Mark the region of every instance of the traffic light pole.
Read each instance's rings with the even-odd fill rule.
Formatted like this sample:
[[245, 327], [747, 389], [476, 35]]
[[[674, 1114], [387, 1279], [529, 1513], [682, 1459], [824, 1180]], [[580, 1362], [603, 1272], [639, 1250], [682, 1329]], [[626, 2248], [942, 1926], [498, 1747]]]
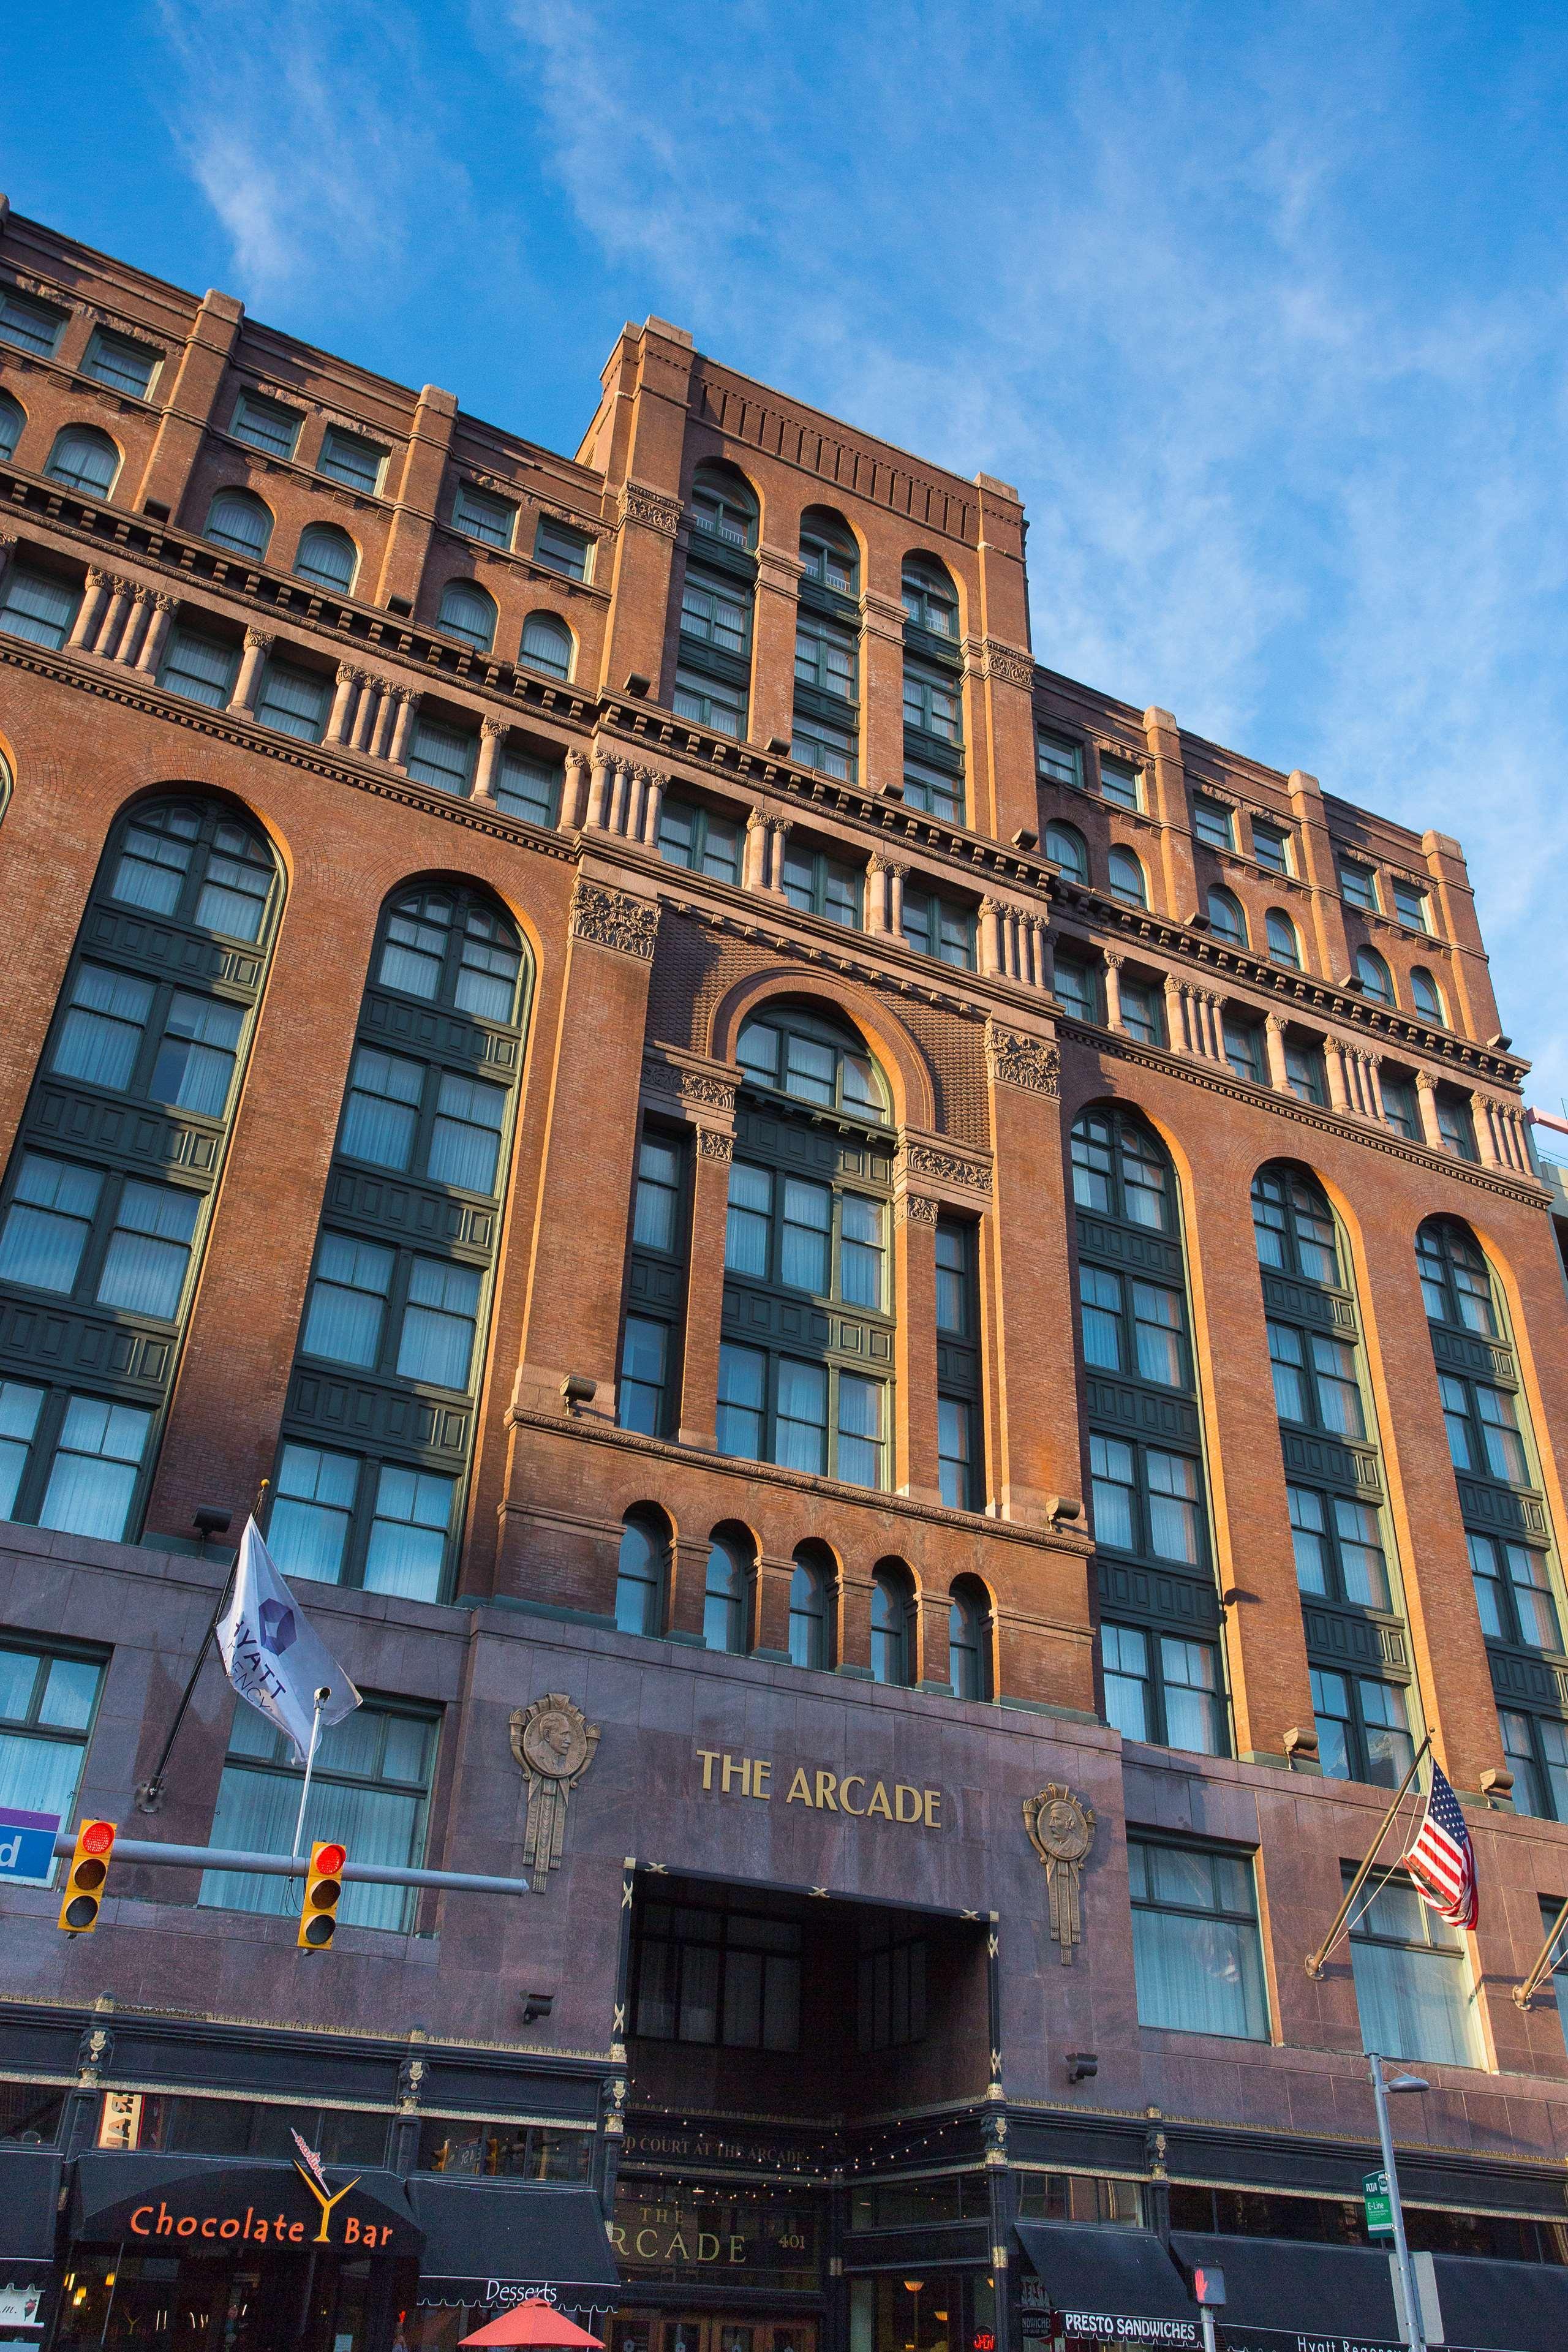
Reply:
[[[116, 1864], [234, 1871], [258, 1875], [305, 1879], [310, 1870], [310, 1856], [281, 1856], [275, 1853], [183, 1845], [116, 1837], [112, 1855]], [[531, 1892], [527, 1879], [349, 1862], [345, 1863], [341, 1877], [346, 1882], [432, 1889], [438, 1891], [520, 1895]], [[76, 1837], [63, 1831], [56, 1834], [54, 1850], [57, 1855], [72, 1856], [76, 1849]]]

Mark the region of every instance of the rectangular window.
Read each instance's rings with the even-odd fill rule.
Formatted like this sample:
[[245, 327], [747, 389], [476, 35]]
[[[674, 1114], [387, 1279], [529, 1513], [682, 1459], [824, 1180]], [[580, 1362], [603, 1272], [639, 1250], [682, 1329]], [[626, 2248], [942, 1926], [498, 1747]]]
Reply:
[[785, 2052], [799, 2049], [803, 1935], [798, 1924], [767, 1916], [702, 1909], [694, 1906], [649, 1903], [640, 1913], [633, 1960], [634, 2033], [651, 2039]]
[[710, 677], [682, 666], [676, 673], [673, 706], [676, 715], [735, 739], [744, 738], [746, 724], [746, 694], [743, 687]]
[[942, 1217], [938, 1220], [935, 1246], [936, 1277], [936, 1322], [938, 1332], [972, 1339], [974, 1328], [972, 1229], [955, 1220]]
[[830, 857], [826, 852], [813, 853], [786, 849], [782, 882], [786, 901], [798, 911], [808, 912], [847, 928], [861, 928], [861, 877], [858, 871]]
[[858, 644], [853, 631], [818, 614], [803, 609], [798, 613], [795, 670], [796, 683], [851, 703], [857, 698], [858, 673]]
[[64, 646], [76, 620], [82, 592], [63, 579], [31, 569], [22, 562], [12, 562], [0, 591], [0, 629], [55, 651]]
[[439, 1600], [456, 1482], [453, 1478], [384, 1463], [379, 1467], [374, 1511], [370, 1528], [363, 1578], [364, 1590], [429, 1601]]
[[1142, 804], [1141, 771], [1127, 761], [1102, 756], [1100, 762], [1101, 796], [1115, 806], [1134, 811], [1141, 809]]
[[1227, 1014], [1223, 1021], [1224, 1044], [1227, 1061], [1234, 1074], [1242, 1080], [1259, 1085], [1268, 1083], [1264, 1035], [1258, 1024]]
[[55, 1074], [114, 1092], [129, 1088], [151, 1012], [154, 992], [152, 982], [108, 968], [84, 963], [75, 974], [67, 1010], [53, 1048], [51, 1066]]
[[967, 1399], [938, 1394], [938, 1444], [940, 1486], [942, 1503], [953, 1509], [969, 1510], [979, 1507], [973, 1490], [973, 1404]]
[[1473, 2066], [1479, 2064], [1473, 1998], [1468, 1979], [1461, 1934], [1429, 1909], [1406, 1878], [1384, 1878], [1360, 1920], [1350, 1931], [1351, 1956], [1364, 2049], [1403, 2060]]
[[0, 288], [0, 338], [32, 353], [47, 358], [54, 353], [65, 324], [65, 315], [52, 306], [35, 299], [14, 288]]
[[363, 495], [374, 497], [379, 491], [386, 452], [357, 436], [335, 425], [327, 427], [318, 462], [318, 470]]
[[1102, 1623], [1101, 1646], [1107, 1720], [1126, 1738], [1150, 1743], [1156, 1737], [1150, 1656], [1150, 1635], [1142, 1630]]
[[[422, 2123], [416, 2169], [468, 2179], [523, 2180], [536, 2182], [587, 2182], [594, 2139], [592, 2132], [441, 2116]], [[346, 2155], [331, 2160], [349, 2162], [361, 2160]]]
[[927, 2030], [927, 1945], [924, 1938], [889, 1936], [859, 1953], [858, 1964], [857, 2043], [861, 2053], [910, 2045], [924, 2039]]
[[1347, 903], [1364, 911], [1375, 913], [1379, 911], [1377, 879], [1374, 869], [1352, 860], [1342, 857], [1338, 864], [1342, 897]]
[[826, 1469], [828, 1374], [826, 1367], [784, 1357], [776, 1361], [775, 1460], [783, 1466], [815, 1475], [823, 1475]]
[[15, 1516], [17, 1498], [45, 1399], [45, 1390], [13, 1381], [0, 1381], [0, 1518], [10, 1519]]
[[882, 1382], [842, 1370], [837, 1377], [837, 1423], [836, 1475], [841, 1481], [878, 1489], [886, 1485], [884, 1471], [884, 1412], [885, 1387]]
[[74, 1287], [104, 1181], [101, 1172], [30, 1152], [24, 1155], [0, 1234], [0, 1280], [68, 1296]]
[[[1512, 1799], [1515, 1814], [1568, 1822], [1568, 1727], [1559, 1717], [1499, 1708], [1499, 1722], [1505, 1756], [1514, 1776]], [[1557, 1905], [1551, 1906], [1551, 1915], [1555, 1916]]]
[[1310, 1682], [1321, 1764], [1325, 1775], [1396, 1788], [1415, 1756], [1404, 1694], [1399, 1685], [1312, 1666]]
[[95, 330], [82, 362], [82, 373], [120, 393], [142, 399], [146, 399], [162, 357], [156, 350], [101, 328]]
[[303, 416], [256, 392], [243, 391], [237, 401], [230, 425], [230, 434], [274, 457], [288, 460], [293, 457]]
[[904, 726], [956, 746], [963, 741], [961, 683], [954, 674], [932, 668], [906, 657], [903, 672], [903, 715]]
[[1460, 1159], [1474, 1162], [1479, 1159], [1469, 1105], [1461, 1097], [1439, 1088], [1435, 1096], [1438, 1129], [1445, 1147]]
[[1379, 1074], [1384, 1119], [1394, 1131], [1410, 1139], [1420, 1139], [1420, 1127], [1414, 1086], [1408, 1078], [1390, 1073], [1385, 1069]]
[[1151, 1448], [1143, 1454], [1148, 1492], [1151, 1549], [1159, 1559], [1196, 1567], [1201, 1558], [1198, 1516], [1198, 1468], [1195, 1460]]
[[1326, 1101], [1326, 1084], [1321, 1053], [1317, 1046], [1288, 1036], [1284, 1045], [1288, 1086], [1297, 1099], [1321, 1106]]
[[282, 1573], [328, 1582], [341, 1581], [361, 1469], [358, 1458], [291, 1443], [282, 1448], [268, 1531], [268, 1546]]
[[184, 1286], [200, 1203], [196, 1193], [172, 1186], [126, 1179], [121, 1187], [97, 1286], [98, 1304], [170, 1322], [176, 1318]]
[[840, 1195], [840, 1232], [838, 1295], [847, 1303], [880, 1313], [885, 1307], [886, 1274], [885, 1211], [879, 1200], [846, 1192]]
[[504, 751], [495, 772], [494, 790], [498, 805], [508, 813], [542, 826], [552, 827], [558, 820], [562, 775], [560, 765], [510, 749]]
[[1167, 1635], [1160, 1636], [1161, 1693], [1165, 1720], [1164, 1745], [1201, 1754], [1216, 1755], [1224, 1752], [1217, 1654], [1215, 1644]]
[[400, 1172], [410, 1169], [424, 1079], [424, 1065], [363, 1045], [357, 1050], [351, 1075], [340, 1149], [345, 1156]]
[[768, 1171], [737, 1160], [731, 1163], [727, 1215], [725, 1270], [765, 1282], [771, 1270], [771, 1241], [774, 1179]]
[[1215, 849], [1231, 851], [1236, 846], [1234, 813], [1230, 806], [1197, 794], [1193, 801], [1193, 822], [1194, 836], [1205, 845]]
[[1120, 996], [1123, 1025], [1127, 1033], [1145, 1043], [1156, 1045], [1163, 1045], [1162, 992], [1151, 984], [1123, 978], [1121, 984]]
[[396, 1255], [391, 1248], [343, 1235], [326, 1234], [321, 1238], [301, 1342], [302, 1352], [363, 1369], [374, 1369], [379, 1361], [385, 1308]]
[[628, 1314], [626, 1324], [617, 1400], [617, 1425], [656, 1437], [665, 1434], [671, 1330], [667, 1323], [649, 1318]]
[[1094, 1265], [1079, 1265], [1080, 1317], [1086, 1361], [1093, 1368], [1117, 1371], [1123, 1370], [1122, 1319], [1124, 1306], [1121, 1276]]
[[718, 1451], [733, 1458], [763, 1460], [768, 1358], [763, 1351], [725, 1342], [721, 1345], [719, 1386]]
[[844, 780], [852, 780], [857, 773], [858, 742], [850, 725], [836, 725], [823, 718], [796, 709], [792, 725], [791, 757], [804, 764]]
[[1268, 2037], [1268, 2019], [1251, 1860], [1207, 1849], [1171, 1846], [1128, 1837], [1138, 2016], [1142, 2026], [1262, 2041]]
[[741, 831], [738, 824], [700, 806], [677, 799], [667, 799], [661, 808], [658, 839], [659, 853], [665, 860], [693, 871], [734, 883], [741, 881]]
[[1492, 1638], [1554, 1653], [1563, 1651], [1562, 1634], [1547, 1553], [1531, 1547], [1470, 1532], [1467, 1539], [1483, 1631]]
[[1395, 874], [1391, 877], [1394, 909], [1396, 917], [1403, 923], [1428, 935], [1432, 929], [1427, 894], [1424, 888], [1412, 878]]
[[[306, 1811], [302, 1845], [331, 1839], [343, 1843], [353, 1860], [418, 1868], [423, 1861], [427, 1802], [439, 1732], [439, 1717], [433, 1711], [369, 1699], [321, 1736]], [[290, 1853], [303, 1774], [287, 1738], [252, 1706], [236, 1706], [211, 1839], [216, 1847], [282, 1854]], [[281, 1878], [206, 1871], [198, 1899], [202, 1906], [286, 1917], [298, 1908], [298, 1884]], [[337, 1914], [346, 1926], [407, 1931], [416, 1898], [412, 1889], [348, 1883]]]
[[916, 950], [960, 969], [974, 969], [974, 918], [968, 910], [933, 894], [906, 888], [903, 897], [903, 933], [907, 943]]
[[680, 635], [733, 656], [743, 656], [751, 650], [752, 599], [747, 592], [700, 571], [689, 571], [682, 589]]
[[426, 1171], [433, 1181], [494, 1197], [500, 1143], [506, 1111], [506, 1090], [493, 1084], [447, 1072], [440, 1076]]
[[679, 1238], [683, 1156], [679, 1143], [657, 1134], [645, 1133], [639, 1150], [632, 1235], [635, 1244], [668, 1254], [675, 1252]]
[[332, 698], [329, 681], [314, 673], [272, 659], [268, 663], [255, 707], [256, 723], [285, 732], [309, 743], [321, 742]]
[[906, 755], [903, 769], [904, 802], [907, 806], [952, 824], [962, 824], [965, 817], [964, 786], [961, 777]]
[[1092, 1531], [1098, 1544], [1124, 1551], [1138, 1549], [1134, 1504], [1134, 1458], [1132, 1446], [1122, 1441], [1090, 1433]]
[[1252, 823], [1253, 853], [1257, 863], [1274, 874], [1284, 876], [1294, 872], [1289, 835], [1255, 816]]
[[1480, 1423], [1488, 1471], [1492, 1477], [1515, 1486], [1528, 1486], [1531, 1482], [1514, 1402], [1510, 1394], [1482, 1383], [1475, 1383], [1472, 1390]]
[[114, 1541], [123, 1538], [153, 1416], [148, 1411], [89, 1396], [68, 1397], [38, 1521], [44, 1528]]
[[479, 737], [428, 718], [417, 719], [405, 765], [410, 778], [461, 797], [470, 790]]
[[407, 1300], [403, 1317], [396, 1365], [398, 1376], [457, 1391], [467, 1391], [471, 1386], [474, 1351], [482, 1276], [477, 1268], [437, 1259], [415, 1257], [410, 1270]]
[[1439, 1388], [1452, 1463], [1458, 1469], [1469, 1470], [1479, 1466], [1469, 1417], [1468, 1389], [1463, 1381], [1450, 1375], [1439, 1374]]
[[1058, 952], [1055, 961], [1055, 995], [1067, 1012], [1087, 1022], [1097, 1022], [1099, 1018], [1098, 991], [1095, 978], [1088, 967]]
[[158, 684], [166, 691], [215, 709], [226, 708], [232, 698], [239, 661], [238, 649], [229, 644], [180, 626], [172, 633], [160, 670]]
[[205, 1118], [221, 1118], [226, 1111], [245, 1018], [242, 1007], [216, 999], [176, 992], [171, 1001], [148, 1088], [152, 1100]]
[[1080, 790], [1083, 786], [1083, 755], [1081, 744], [1042, 730], [1037, 736], [1038, 772], [1042, 779], [1061, 786]]
[[[63, 1824], [73, 1818], [78, 1789], [102, 1685], [105, 1664], [100, 1657], [18, 1643], [13, 1636], [0, 1644], [0, 1805], [32, 1813], [58, 1815]], [[53, 1863], [42, 1874], [11, 1879], [10, 1884], [47, 1885], [54, 1877]]]
[[510, 548], [517, 510], [510, 503], [492, 496], [466, 481], [459, 481], [455, 493], [451, 517], [453, 529], [480, 542], [504, 549]]
[[538, 521], [533, 554], [534, 562], [584, 583], [589, 575], [592, 541], [584, 534], [547, 516], [542, 516]]

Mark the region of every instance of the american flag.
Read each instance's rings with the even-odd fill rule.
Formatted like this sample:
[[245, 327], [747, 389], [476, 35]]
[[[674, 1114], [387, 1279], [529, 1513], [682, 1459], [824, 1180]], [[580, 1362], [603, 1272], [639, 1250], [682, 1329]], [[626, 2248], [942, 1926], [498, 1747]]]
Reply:
[[1425, 1816], [1413, 1845], [1404, 1860], [1421, 1898], [1448, 1924], [1473, 1929], [1479, 1916], [1474, 1851], [1459, 1804], [1447, 1778], [1434, 1761]]

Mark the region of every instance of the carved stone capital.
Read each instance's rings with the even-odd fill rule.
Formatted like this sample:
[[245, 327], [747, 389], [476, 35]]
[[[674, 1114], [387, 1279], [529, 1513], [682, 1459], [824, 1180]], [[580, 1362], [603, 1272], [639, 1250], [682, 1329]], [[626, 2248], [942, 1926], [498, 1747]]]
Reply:
[[940, 1202], [936, 1198], [917, 1193], [904, 1192], [896, 1197], [894, 1207], [895, 1223], [912, 1223], [934, 1227], [940, 1218]]
[[[353, 665], [346, 661], [340, 661], [336, 667], [335, 679], [338, 686], [350, 685], [355, 682], [360, 674]], [[398, 689], [401, 693], [405, 689]]]
[[632, 522], [673, 540], [677, 535], [683, 507], [682, 502], [635, 479], [629, 479], [623, 485], [620, 495], [621, 519], [623, 522]]
[[734, 1147], [734, 1137], [730, 1131], [700, 1126], [698, 1129], [698, 1151], [701, 1157], [725, 1162], [732, 1161]]
[[177, 607], [180, 600], [174, 595], [167, 592], [157, 591], [153, 600], [158, 612], [174, 612]]
[[565, 765], [580, 774], [587, 772], [590, 765], [588, 755], [579, 747], [574, 747], [568, 751], [565, 756]]
[[248, 649], [268, 650], [274, 642], [274, 633], [248, 626], [244, 633], [244, 643]]
[[1060, 1055], [1058, 1047], [1048, 1041], [1005, 1028], [994, 1023], [987, 1024], [985, 1045], [987, 1066], [993, 1080], [1056, 1097], [1059, 1096]]
[[420, 701], [422, 690], [406, 685], [398, 685], [392, 689], [396, 698], [401, 702], [415, 706]]
[[1432, 1072], [1420, 1070], [1415, 1073], [1415, 1084], [1418, 1089], [1434, 1094], [1439, 1082]]
[[[113, 575], [100, 567], [89, 564], [86, 571], [87, 584], [90, 587], [112, 586]], [[4, 544], [15, 544], [14, 535], [5, 533]]]
[[908, 1178], [961, 1186], [989, 1193], [992, 1189], [992, 1171], [982, 1162], [917, 1141], [906, 1141], [901, 1155], [902, 1170]]
[[502, 739], [509, 732], [509, 722], [491, 717], [481, 719], [480, 732], [482, 738], [493, 740]]
[[1265, 1028], [1275, 1034], [1282, 1034], [1288, 1025], [1285, 1017], [1272, 1011], [1265, 1015]]
[[647, 1055], [643, 1062], [642, 1084], [649, 1089], [676, 1096], [682, 1100], [732, 1113], [737, 1094], [734, 1083], [709, 1072], [692, 1069], [657, 1055]]
[[994, 641], [988, 641], [985, 646], [984, 659], [985, 675], [1000, 682], [1032, 692], [1035, 667], [1032, 656], [1025, 650]]
[[570, 935], [647, 962], [653, 961], [658, 921], [658, 908], [622, 891], [579, 877], [572, 897]]

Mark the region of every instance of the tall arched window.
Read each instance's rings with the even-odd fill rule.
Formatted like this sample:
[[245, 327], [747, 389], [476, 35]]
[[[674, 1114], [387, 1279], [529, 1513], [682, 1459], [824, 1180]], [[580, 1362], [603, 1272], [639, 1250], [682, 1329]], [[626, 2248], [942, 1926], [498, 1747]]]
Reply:
[[8, 459], [14, 455], [26, 422], [26, 414], [19, 403], [7, 394], [0, 393], [0, 458]]
[[1046, 856], [1058, 866], [1068, 878], [1081, 885], [1087, 885], [1089, 878], [1089, 856], [1084, 838], [1077, 829], [1064, 823], [1057, 822], [1047, 825], [1046, 836]]
[[574, 656], [574, 640], [568, 625], [554, 614], [542, 611], [531, 614], [524, 623], [519, 656], [525, 666], [563, 681], [571, 678]]
[[1310, 1171], [1278, 1162], [1258, 1171], [1251, 1192], [1274, 1391], [1322, 1769], [1327, 1775], [1394, 1786], [1411, 1760], [1414, 1704], [1408, 1641], [1377, 1428], [1367, 1377], [1351, 1256], [1326, 1195]]
[[737, 1050], [742, 1076], [730, 1186], [719, 1391], [719, 1450], [872, 1488], [888, 1485], [895, 1313], [888, 1239], [893, 1162], [883, 1082], [858, 1036], [810, 1010], [781, 1003], [744, 1024]]
[[1300, 969], [1301, 961], [1299, 935], [1291, 919], [1280, 909], [1269, 909], [1266, 918], [1266, 930], [1269, 959], [1286, 968]]
[[842, 515], [826, 507], [809, 507], [802, 515], [800, 529], [800, 553], [806, 580], [846, 598], [857, 596], [859, 587], [859, 547], [853, 532]]
[[749, 1597], [752, 1548], [743, 1530], [721, 1527], [713, 1532], [706, 1570], [704, 1595], [703, 1638], [707, 1649], [740, 1654], [748, 1649]]
[[669, 1531], [663, 1515], [652, 1507], [639, 1506], [626, 1513], [618, 1556], [615, 1612], [617, 1631], [653, 1637], [663, 1633], [669, 1557]]
[[810, 1541], [797, 1548], [794, 1557], [790, 1591], [788, 1643], [790, 1662], [796, 1666], [822, 1670], [829, 1666], [829, 1593], [832, 1578], [832, 1563], [824, 1548]]
[[958, 596], [950, 574], [935, 558], [914, 552], [904, 559], [901, 583], [905, 614], [903, 678], [904, 750], [904, 799], [907, 805], [962, 824], [965, 810], [962, 659], [959, 648]]
[[1147, 905], [1147, 885], [1142, 865], [1135, 854], [1123, 846], [1116, 845], [1110, 850], [1108, 861], [1108, 877], [1110, 894], [1125, 904], [1141, 907]]
[[1382, 957], [1373, 950], [1363, 947], [1356, 955], [1356, 971], [1365, 994], [1370, 1000], [1385, 1006], [1392, 1006], [1394, 1001], [1393, 984], [1388, 967]]
[[239, 488], [221, 488], [211, 500], [203, 536], [210, 542], [258, 562], [266, 558], [275, 520], [269, 509], [256, 495]]
[[1447, 1026], [1447, 1012], [1441, 991], [1430, 971], [1421, 966], [1411, 971], [1410, 981], [1413, 1004], [1418, 1014], [1439, 1026]]
[[284, 1571], [433, 1601], [447, 1596], [458, 1545], [485, 1360], [492, 1281], [525, 1026], [528, 971], [521, 939], [510, 918], [478, 887], [449, 879], [401, 891], [385, 904], [378, 923], [285, 1414], [270, 1525], [272, 1548]]
[[857, 773], [859, 718], [859, 610], [856, 596], [858, 576], [858, 546], [843, 519], [825, 508], [811, 508], [801, 519], [800, 550], [804, 569], [798, 590], [792, 757], [839, 778], [853, 779]]
[[1227, 944], [1245, 949], [1250, 944], [1245, 912], [1240, 903], [1230, 891], [1222, 887], [1209, 889], [1206, 901], [1209, 928], [1214, 936]]
[[915, 1605], [912, 1580], [901, 1562], [883, 1561], [873, 1571], [870, 1623], [871, 1672], [875, 1682], [906, 1687], [913, 1679], [914, 1647], [912, 1617]]
[[469, 580], [448, 581], [442, 595], [437, 625], [441, 631], [479, 651], [489, 652], [493, 645], [497, 616], [496, 603], [485, 589]]
[[1107, 1718], [1128, 1738], [1224, 1754], [1228, 1744], [1213, 1557], [1183, 1241], [1174, 1172], [1154, 1133], [1131, 1111], [1099, 1105], [1081, 1112], [1071, 1131], [1071, 1155], [1079, 1263], [1079, 1318], [1087, 1380], [1092, 1529], [1097, 1548]]
[[982, 1701], [991, 1696], [988, 1650], [989, 1597], [975, 1579], [962, 1577], [953, 1583], [950, 1596], [949, 1632], [950, 1687], [955, 1698]]
[[106, 497], [112, 488], [121, 464], [121, 451], [108, 435], [95, 428], [68, 425], [57, 436], [45, 469], [48, 478], [94, 498]]
[[330, 589], [347, 593], [353, 588], [357, 571], [358, 549], [349, 534], [332, 524], [311, 523], [301, 533], [294, 567], [296, 575]]
[[1568, 1672], [1562, 1590], [1528, 1404], [1521, 1381], [1505, 1297], [1471, 1231], [1458, 1219], [1439, 1216], [1423, 1223], [1416, 1237], [1417, 1263], [1480, 1620], [1491, 1665], [1503, 1747], [1514, 1778], [1515, 1811], [1568, 1822], [1568, 1711], [1559, 1696]]
[[0, 1516], [110, 1540], [134, 1535], [141, 1523], [277, 925], [280, 889], [277, 863], [267, 839], [250, 821], [216, 800], [174, 795], [141, 802], [116, 821], [96, 878], [0, 1196]]
[[673, 706], [677, 714], [740, 740], [747, 733], [759, 508], [753, 490], [736, 467], [720, 461], [705, 461], [696, 467], [689, 500], [690, 529], [683, 588]]

